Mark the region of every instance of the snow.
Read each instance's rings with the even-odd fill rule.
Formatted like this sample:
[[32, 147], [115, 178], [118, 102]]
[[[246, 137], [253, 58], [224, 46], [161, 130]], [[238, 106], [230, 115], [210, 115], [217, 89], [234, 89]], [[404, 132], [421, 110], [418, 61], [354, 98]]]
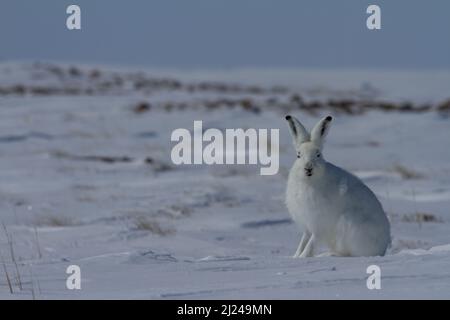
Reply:
[[[100, 79], [89, 79], [90, 66], [79, 67], [82, 75], [67, 75], [68, 66], [58, 66], [62, 70], [51, 73], [42, 65], [0, 64], [0, 88], [17, 85], [58, 88], [97, 88], [94, 93], [0, 94], [0, 220], [7, 230], [0, 228], [0, 251], [12, 283], [14, 293], [10, 294], [3, 269], [0, 265], [0, 298], [11, 299], [135, 298], [140, 299], [318, 299], [450, 298], [450, 178], [449, 119], [433, 110], [424, 113], [371, 111], [358, 116], [322, 109], [316, 114], [290, 110], [310, 128], [323, 114], [331, 112], [335, 118], [324, 151], [326, 159], [355, 173], [376, 193], [388, 214], [392, 225], [393, 245], [385, 257], [346, 258], [325, 256], [305, 259], [292, 259], [300, 236], [283, 203], [288, 170], [295, 158], [282, 107], [256, 112], [239, 107], [206, 108], [202, 104], [203, 99], [248, 98], [258, 101], [274, 96], [282, 102], [289, 93], [267, 91], [262, 93], [203, 90], [192, 91], [175, 88], [151, 86], [145, 90], [135, 90], [132, 82], [137, 72], [124, 70], [101, 71]], [[311, 99], [359, 95], [369, 81], [377, 100], [439, 103], [447, 98], [450, 73], [388, 72], [324, 71], [284, 71], [231, 70], [197, 73], [167, 71], [166, 76], [188, 83], [207, 81], [262, 86], [280, 85]], [[175, 166], [170, 162], [171, 132], [177, 128], [192, 129], [194, 120], [202, 120], [205, 128], [280, 128], [280, 172], [273, 176], [261, 176], [255, 165]], [[66, 290], [66, 268], [73, 264], [81, 266], [81, 290]], [[381, 266], [382, 290], [367, 290], [367, 266]], [[151, 103], [150, 111], [136, 112], [132, 108], [143, 100]], [[122, 85], [103, 87], [98, 83], [115, 78], [125, 79]], [[183, 110], [168, 108], [167, 103], [187, 103]], [[142, 71], [160, 78], [165, 72]], [[16, 263], [23, 289], [17, 284]], [[317, 75], [308, 83], [309, 74]]]

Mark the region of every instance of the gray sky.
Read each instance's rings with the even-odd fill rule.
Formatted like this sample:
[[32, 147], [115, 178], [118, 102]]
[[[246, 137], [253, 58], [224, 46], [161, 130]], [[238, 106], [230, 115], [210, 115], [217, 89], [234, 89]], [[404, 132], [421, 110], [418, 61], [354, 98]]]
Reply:
[[[327, 0], [121, 0], [1, 0], [0, 11], [0, 61], [11, 60], [52, 60], [125, 65], [140, 65], [152, 67], [207, 68], [242, 67], [309, 67], [338, 68], [353, 67], [414, 68], [450, 68], [450, 1], [446, 0]], [[79, 4], [82, 10], [82, 31], [67, 31], [65, 24], [67, 16], [65, 9], [70, 4]], [[379, 4], [382, 10], [382, 31], [369, 31], [366, 27], [366, 9], [369, 4]]]

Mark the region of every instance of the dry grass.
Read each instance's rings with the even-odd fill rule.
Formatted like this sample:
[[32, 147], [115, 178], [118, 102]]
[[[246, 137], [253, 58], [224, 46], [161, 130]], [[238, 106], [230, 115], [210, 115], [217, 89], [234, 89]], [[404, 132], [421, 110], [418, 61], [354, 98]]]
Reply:
[[416, 212], [418, 213], [410, 214], [406, 214], [402, 216], [401, 221], [405, 222], [416, 223], [442, 223], [443, 219], [442, 218], [430, 213], [420, 212]]
[[0, 256], [4, 272], [6, 280], [9, 290], [9, 291], [12, 295], [14, 293], [13, 288], [11, 281], [11, 279], [7, 268], [2, 255], [0, 253]]
[[404, 166], [399, 164], [398, 164], [393, 167], [393, 171], [399, 174], [402, 178], [407, 180], [414, 179], [419, 179], [423, 178], [423, 175]]
[[138, 216], [133, 219], [133, 229], [135, 230], [144, 231], [148, 231], [152, 233], [157, 235], [164, 236], [170, 235], [175, 233], [175, 229], [168, 227], [163, 227], [160, 223], [156, 221], [143, 216]]
[[151, 110], [151, 104], [147, 102], [139, 102], [134, 106], [132, 107], [132, 111], [137, 114], [145, 113]]
[[188, 207], [189, 206], [177, 205], [170, 205], [170, 206], [163, 208], [161, 208], [157, 210], [157, 214], [160, 216], [167, 217], [173, 219], [177, 219], [181, 218], [186, 217], [192, 214], [192, 208]]
[[36, 226], [62, 227], [73, 226], [79, 225], [80, 224], [76, 222], [70, 217], [62, 215], [41, 215], [35, 219], [34, 224]]
[[[19, 266], [18, 261], [16, 258], [16, 256], [14, 248], [14, 242], [12, 236], [9, 232], [5, 224], [3, 222], [2, 225], [4, 232], [5, 236], [6, 236], [10, 252], [10, 256], [16, 272], [16, 283], [20, 290], [23, 290], [22, 282], [22, 278], [20, 274]], [[7, 276], [7, 271], [5, 266], [4, 268], [5, 269], [5, 273]], [[3, 256], [2, 258], [2, 262], [4, 263]], [[10, 282], [8, 286], [11, 286]], [[12, 291], [11, 288], [10, 291]]]
[[159, 173], [164, 172], [166, 172], [174, 169], [174, 167], [168, 163], [149, 157], [148, 157], [144, 159], [144, 163], [151, 166], [154, 171], [155, 172]]
[[426, 249], [430, 248], [430, 244], [427, 242], [421, 240], [405, 239], [394, 239], [393, 242], [391, 252], [392, 250], [392, 254], [395, 254], [400, 252], [403, 250]]

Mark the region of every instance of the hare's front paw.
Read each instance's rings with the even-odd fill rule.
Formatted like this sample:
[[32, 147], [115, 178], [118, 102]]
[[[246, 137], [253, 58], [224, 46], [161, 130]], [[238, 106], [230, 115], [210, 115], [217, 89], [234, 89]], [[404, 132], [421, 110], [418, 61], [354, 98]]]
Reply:
[[293, 258], [299, 258], [301, 254], [304, 250], [309, 240], [310, 240], [311, 234], [309, 231], [305, 231], [302, 236], [301, 240], [295, 254], [294, 253]]
[[313, 257], [314, 249], [315, 236], [313, 235], [311, 235], [305, 247], [299, 257], [301, 258], [312, 257]]

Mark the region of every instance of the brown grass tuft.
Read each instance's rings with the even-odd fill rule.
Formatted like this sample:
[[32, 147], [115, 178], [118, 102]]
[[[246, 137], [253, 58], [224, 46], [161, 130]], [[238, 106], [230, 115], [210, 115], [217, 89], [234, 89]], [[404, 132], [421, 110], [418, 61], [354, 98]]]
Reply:
[[406, 180], [413, 179], [419, 179], [423, 178], [423, 175], [404, 166], [399, 164], [398, 164], [393, 167], [394, 172], [398, 173], [403, 179], [408, 179]]

